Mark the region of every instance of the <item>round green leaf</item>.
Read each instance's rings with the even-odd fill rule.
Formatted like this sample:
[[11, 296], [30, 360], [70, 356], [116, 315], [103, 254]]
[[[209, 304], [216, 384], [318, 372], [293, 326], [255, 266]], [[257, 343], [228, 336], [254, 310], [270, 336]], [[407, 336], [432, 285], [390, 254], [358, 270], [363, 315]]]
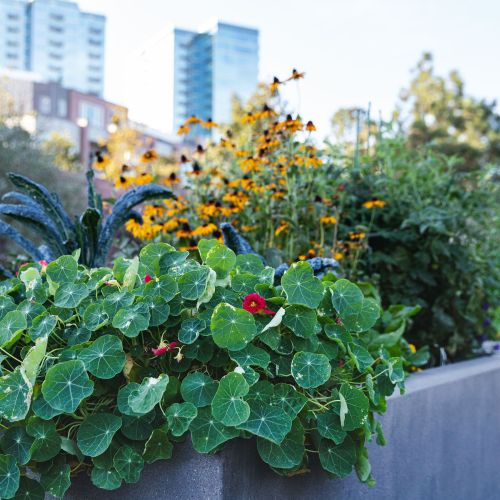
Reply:
[[320, 386], [329, 380], [331, 373], [331, 366], [328, 359], [325, 355], [306, 352], [297, 352], [292, 359], [291, 369], [292, 375], [299, 386], [305, 388], [314, 388]]
[[91, 473], [91, 479], [92, 483], [97, 487], [108, 491], [117, 489], [121, 486], [122, 480], [116, 471], [111, 469], [106, 470], [94, 467]]
[[34, 340], [48, 336], [55, 328], [57, 324], [57, 316], [53, 315], [49, 315], [46, 311], [43, 314], [35, 318], [34, 319], [30, 328], [28, 332], [32, 340]]
[[239, 351], [230, 353], [230, 357], [242, 367], [253, 366], [258, 366], [265, 369], [267, 368], [270, 362], [270, 356], [265, 350], [255, 346], [253, 344], [249, 344], [243, 349]]
[[376, 322], [380, 315], [380, 307], [374, 299], [368, 298], [364, 298], [360, 310], [351, 314], [345, 314], [341, 316], [343, 323], [348, 330], [359, 333], [369, 330]]
[[362, 291], [358, 286], [346, 279], [340, 279], [331, 287], [332, 303], [334, 307], [343, 320], [347, 316], [357, 314], [361, 309], [364, 299]]
[[7, 499], [13, 498], [19, 488], [20, 472], [15, 459], [12, 455], [0, 455], [0, 491], [2, 498]]
[[167, 255], [175, 251], [174, 247], [166, 243], [159, 242], [161, 243], [151, 243], [143, 247], [140, 252], [139, 256], [140, 262], [146, 269], [148, 273], [154, 276], [158, 276], [160, 271], [160, 262], [163, 256]]
[[241, 271], [253, 274], [253, 275], [258, 276], [264, 269], [264, 265], [260, 257], [254, 254], [240, 254], [236, 256], [236, 267], [240, 269]]
[[273, 404], [283, 409], [289, 416], [293, 420], [300, 412], [307, 402], [307, 398], [300, 393], [292, 386], [288, 384], [284, 384], [280, 383], [273, 386], [272, 400]]
[[112, 323], [113, 327], [118, 328], [126, 337], [135, 337], [148, 328], [150, 319], [150, 314], [147, 305], [139, 303], [131, 308], [119, 310], [114, 317]]
[[57, 259], [49, 264], [46, 269], [46, 274], [49, 279], [53, 282], [60, 284], [65, 283], [73, 283], [76, 279], [78, 271], [78, 266], [76, 260], [71, 256], [62, 256]]
[[127, 483], [134, 483], [138, 482], [144, 465], [144, 461], [141, 456], [137, 453], [129, 446], [121, 446], [114, 456], [113, 461], [114, 467], [120, 477]]
[[223, 377], [220, 381], [218, 388], [211, 405], [214, 418], [226, 426], [236, 426], [241, 424], [247, 420], [250, 414], [250, 406], [241, 398], [249, 392], [249, 386], [244, 377], [240, 374], [232, 372]]
[[109, 413], [97, 413], [88, 416], [79, 427], [77, 435], [77, 444], [82, 453], [87, 456], [94, 457], [104, 453], [111, 443], [113, 437], [116, 432], [122, 425], [122, 418]]
[[86, 328], [91, 331], [95, 331], [106, 325], [109, 321], [109, 317], [104, 308], [102, 303], [93, 303], [88, 306], [85, 310], [83, 316], [83, 320]]
[[69, 346], [74, 346], [86, 342], [91, 338], [92, 332], [83, 326], [71, 326], [64, 331], [63, 336]]
[[369, 400], [361, 390], [343, 383], [338, 394], [343, 398], [347, 407], [347, 412], [344, 417], [342, 416], [344, 412], [341, 412], [341, 403], [335, 403], [332, 405], [335, 412], [340, 415], [341, 424], [344, 431], [350, 431], [359, 428], [363, 426], [367, 418], [369, 410]]
[[168, 302], [177, 294], [178, 290], [178, 286], [175, 280], [171, 276], [165, 275], [158, 278], [158, 280], [153, 280], [146, 284], [144, 288], [144, 295], [154, 297], [159, 297]]
[[336, 445], [334, 442], [324, 439], [321, 442], [319, 448], [319, 456], [321, 464], [324, 469], [340, 478], [348, 476], [352, 471], [353, 466], [356, 462], [356, 450], [355, 445], [350, 436], [346, 436], [344, 440], [340, 445]]
[[243, 349], [251, 341], [256, 337], [257, 330], [254, 318], [252, 314], [242, 309], [237, 308], [225, 303], [221, 303], [215, 309], [211, 318], [211, 328], [213, 339], [216, 345], [222, 348], [226, 348], [231, 351], [237, 351]]
[[6, 313], [10, 311], [16, 310], [16, 305], [10, 296], [0, 296], [0, 319], [3, 318]]
[[5, 454], [11, 455], [15, 458], [17, 463], [24, 465], [29, 461], [31, 454], [30, 450], [34, 440], [31, 436], [28, 435], [24, 427], [12, 427], [4, 433], [0, 442], [0, 447]]
[[188, 402], [199, 408], [210, 405], [217, 391], [218, 383], [209, 376], [199, 372], [188, 374], [183, 380], [181, 384], [180, 391], [183, 399]]
[[304, 430], [299, 420], [297, 419], [293, 422], [291, 431], [285, 437], [282, 442], [278, 445], [269, 440], [257, 437], [257, 449], [261, 459], [272, 467], [280, 469], [291, 469], [301, 464], [305, 454], [304, 437]]
[[150, 313], [150, 319], [149, 326], [157, 326], [161, 325], [165, 323], [169, 317], [170, 313], [170, 306], [162, 297], [158, 296], [153, 296], [148, 301], [148, 305]]
[[104, 310], [110, 318], [113, 318], [120, 309], [126, 309], [133, 304], [135, 299], [134, 295], [127, 291], [123, 291], [119, 292], [115, 292], [108, 295], [106, 297], [102, 304]]
[[124, 415], [122, 419], [123, 421], [121, 433], [129, 439], [136, 441], [146, 441], [153, 431], [152, 421], [154, 420], [154, 412], [151, 413], [140, 416], [130, 416]]
[[227, 427], [218, 421], [213, 417], [209, 408], [202, 408], [198, 410], [198, 414], [191, 424], [190, 428], [192, 443], [195, 450], [201, 453], [209, 453], [225, 442], [239, 435], [239, 431], [233, 427]]
[[222, 279], [226, 277], [236, 264], [236, 254], [230, 249], [223, 245], [213, 246], [208, 252], [205, 263], [215, 271], [218, 279]]
[[282, 320], [282, 323], [291, 330], [296, 335], [303, 338], [308, 338], [315, 335], [315, 326], [317, 322], [317, 318], [316, 311], [300, 305], [293, 305], [285, 308], [285, 314]]
[[45, 500], [45, 492], [43, 488], [40, 483], [32, 479], [23, 476], [20, 480], [20, 484], [16, 494], [13, 498], [13, 500]]
[[290, 304], [302, 305], [312, 309], [317, 308], [323, 298], [324, 288], [322, 282], [314, 276], [311, 266], [305, 262], [299, 262], [292, 265], [284, 274], [281, 281], [281, 284]]
[[49, 368], [42, 386], [42, 394], [47, 403], [55, 409], [64, 411], [66, 413], [73, 413], [83, 399], [89, 396], [93, 392], [94, 384], [89, 378], [86, 372], [84, 363], [80, 360], [73, 360], [58, 363]]
[[337, 445], [343, 442], [347, 434], [342, 428], [339, 416], [333, 411], [329, 411], [317, 414], [317, 429], [320, 435], [330, 440], [334, 441]]
[[231, 277], [231, 286], [234, 291], [240, 294], [245, 295], [249, 294], [255, 291], [255, 286], [259, 284], [260, 282], [258, 277], [254, 275], [247, 272], [243, 272], [235, 275]]
[[12, 422], [24, 419], [29, 410], [32, 393], [32, 386], [29, 381], [22, 366], [18, 366], [14, 371], [5, 375], [0, 378], [0, 416]]
[[58, 307], [65, 308], [75, 308], [88, 296], [90, 292], [85, 284], [65, 283], [57, 288], [54, 298], [54, 305]]
[[118, 408], [121, 413], [125, 415], [132, 416], [140, 416], [140, 414], [133, 411], [130, 406], [128, 402], [129, 397], [131, 393], [140, 387], [139, 383], [132, 382], [120, 388], [117, 395], [117, 400]]
[[18, 335], [22, 333], [27, 327], [27, 323], [26, 319], [22, 313], [18, 310], [14, 310], [6, 313], [6, 314], [0, 322], [0, 347], [4, 346], [12, 340]]
[[161, 374], [158, 378], [150, 377], [146, 377], [140, 385], [131, 392], [128, 399], [128, 403], [132, 411], [141, 414], [149, 413], [160, 401], [166, 389], [169, 378], [167, 374]]
[[173, 446], [168, 437], [168, 431], [160, 428], [154, 430], [145, 445], [143, 456], [144, 460], [148, 463], [152, 463], [157, 460], [172, 458]]
[[178, 283], [180, 293], [183, 298], [189, 300], [197, 300], [202, 296], [207, 286], [210, 273], [210, 269], [205, 266], [200, 266], [198, 269], [190, 271], [184, 274], [179, 278]]
[[206, 327], [205, 321], [196, 318], [192, 318], [183, 321], [180, 329], [178, 333], [178, 338], [181, 343], [186, 344], [191, 344], [196, 341], [201, 331], [203, 331]]
[[240, 429], [245, 430], [255, 435], [273, 442], [278, 445], [281, 444], [285, 437], [291, 430], [292, 421], [288, 415], [283, 409], [255, 399], [249, 400], [250, 411], [250, 415], [247, 421], [237, 427]]
[[121, 341], [116, 335], [103, 335], [97, 339], [88, 347], [83, 349], [78, 353], [78, 357], [84, 364], [86, 369], [96, 377], [104, 379], [110, 379], [122, 371], [125, 363], [125, 355]]
[[61, 449], [61, 439], [56, 430], [55, 422], [49, 421], [45, 421], [38, 417], [30, 417], [26, 428], [27, 434], [34, 438], [31, 448], [31, 459], [39, 462], [48, 461], [57, 455]]
[[59, 456], [50, 465], [47, 470], [42, 471], [41, 480], [41, 484], [47, 492], [56, 497], [62, 498], [71, 485], [70, 474], [70, 466], [65, 461], [64, 456]]
[[33, 402], [32, 409], [35, 415], [45, 420], [51, 420], [53, 417], [63, 413], [61, 410], [56, 410], [49, 405], [45, 400], [41, 392]]
[[186, 402], [184, 403], [175, 403], [170, 406], [166, 412], [167, 421], [170, 430], [174, 436], [179, 437], [187, 431], [192, 421], [197, 415], [197, 408], [191, 403]]

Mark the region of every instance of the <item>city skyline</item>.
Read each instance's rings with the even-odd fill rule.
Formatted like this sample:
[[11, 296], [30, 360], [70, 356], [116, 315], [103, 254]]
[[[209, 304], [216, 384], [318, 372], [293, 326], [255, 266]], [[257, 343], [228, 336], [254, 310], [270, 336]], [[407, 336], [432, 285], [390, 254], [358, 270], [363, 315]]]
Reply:
[[339, 107], [366, 106], [370, 101], [373, 114], [386, 113], [393, 109], [400, 89], [409, 83], [412, 70], [424, 51], [434, 53], [437, 73], [442, 74], [456, 68], [465, 79], [467, 93], [491, 100], [500, 98], [500, 69], [491, 63], [497, 58], [497, 48], [500, 44], [496, 21], [500, 16], [500, 3], [489, 0], [442, 0], [438, 2], [427, 0], [416, 2], [389, 0], [356, 0], [352, 2], [313, 0], [305, 10], [302, 2], [295, 0], [256, 1], [251, 4], [236, 0], [229, 4], [222, 0], [208, 2], [186, 1], [182, 5], [148, 0], [121, 0], [119, 10], [114, 0], [79, 0], [80, 8], [107, 15], [106, 80], [105, 94], [108, 99], [125, 103], [128, 90], [125, 82], [135, 70], [130, 63], [130, 54], [168, 23], [184, 28], [196, 27], [213, 16], [225, 22], [254, 27], [260, 30], [260, 81], [269, 81], [275, 75], [281, 78], [288, 77], [293, 67], [306, 72], [306, 79], [285, 89], [283, 95], [291, 108], [317, 125], [319, 139], [328, 133], [330, 117]]

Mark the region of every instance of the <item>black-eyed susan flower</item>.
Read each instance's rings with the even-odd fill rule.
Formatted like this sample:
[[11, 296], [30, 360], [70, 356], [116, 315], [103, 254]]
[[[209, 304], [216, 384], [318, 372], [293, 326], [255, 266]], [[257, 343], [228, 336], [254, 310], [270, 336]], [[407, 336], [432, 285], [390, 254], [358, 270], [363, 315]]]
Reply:
[[257, 120], [257, 116], [255, 115], [251, 112], [247, 112], [247, 114], [243, 116], [241, 120], [243, 124], [253, 123]]
[[186, 125], [181, 125], [183, 126], [180, 126], [177, 132], [178, 135], [182, 135], [187, 134], [190, 132], [190, 127]]
[[290, 80], [297, 80], [303, 78], [304, 78], [305, 74], [304, 72], [300, 72], [298, 71], [294, 68], [292, 71], [292, 75], [287, 79]]
[[364, 208], [371, 209], [376, 207], [380, 208], [384, 208], [386, 204], [386, 202], [382, 200], [376, 199], [372, 199], [374, 200], [369, 200], [363, 203], [362, 205]]
[[173, 186], [179, 183], [181, 181], [180, 180], [174, 171], [166, 178], [162, 179], [162, 183], [168, 186]]
[[214, 121], [210, 118], [209, 118], [206, 120], [201, 122], [202, 127], [209, 129], [214, 128], [218, 126], [217, 123], [213, 122]]
[[94, 164], [94, 168], [101, 170], [105, 168], [109, 165], [110, 161], [110, 160], [109, 156], [99, 151], [98, 150], [95, 154], [96, 158]]
[[273, 81], [270, 85], [269, 89], [271, 94], [275, 94], [279, 87], [279, 86], [282, 82], [275, 76], [273, 79]]
[[366, 233], [364, 232], [350, 232], [349, 235], [348, 234], [350, 240], [360, 240], [365, 238], [366, 237]]
[[156, 151], [154, 149], [150, 149], [142, 154], [140, 160], [143, 163], [147, 163], [158, 160], [158, 155]]
[[327, 225], [332, 224], [336, 224], [337, 222], [337, 220], [335, 216], [323, 216], [320, 218], [320, 222], [323, 224]]
[[309, 120], [306, 125], [306, 130], [310, 132], [316, 131], [316, 128], [314, 124], [311, 120]]
[[195, 115], [194, 114], [185, 120], [184, 124], [187, 125], [192, 125], [201, 124], [202, 122], [202, 120]]
[[190, 238], [192, 235], [192, 231], [188, 223], [184, 222], [182, 225], [181, 229], [179, 229], [176, 233], [177, 238]]
[[202, 237], [211, 235], [213, 232], [217, 230], [217, 226], [215, 224], [211, 223], [207, 223], [202, 225], [195, 228], [192, 232], [192, 236]]
[[285, 221], [281, 221], [279, 226], [278, 227], [275, 231], [275, 236], [279, 236], [279, 235], [287, 230], [289, 226], [289, 223]]

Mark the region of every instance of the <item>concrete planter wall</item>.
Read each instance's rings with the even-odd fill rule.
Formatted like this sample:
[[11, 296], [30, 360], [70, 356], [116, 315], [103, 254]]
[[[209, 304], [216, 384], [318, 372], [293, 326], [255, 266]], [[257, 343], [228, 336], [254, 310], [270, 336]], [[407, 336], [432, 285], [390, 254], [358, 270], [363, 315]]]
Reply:
[[386, 447], [371, 446], [370, 457], [377, 485], [373, 488], [360, 484], [355, 475], [343, 480], [330, 480], [314, 463], [310, 474], [289, 478], [278, 477], [260, 461], [253, 441], [239, 440], [226, 446], [223, 451], [215, 455], [199, 455], [186, 443], [176, 446], [173, 460], [156, 463], [145, 468], [140, 482], [111, 492], [95, 489], [86, 477], [77, 477], [66, 498], [73, 500], [106, 499], [135, 500], [169, 499], [182, 500], [192, 499], [215, 500], [334, 499], [433, 500], [491, 500], [500, 498], [500, 355], [424, 371], [412, 376], [407, 383], [407, 393], [403, 396], [392, 397], [382, 421], [388, 443]]

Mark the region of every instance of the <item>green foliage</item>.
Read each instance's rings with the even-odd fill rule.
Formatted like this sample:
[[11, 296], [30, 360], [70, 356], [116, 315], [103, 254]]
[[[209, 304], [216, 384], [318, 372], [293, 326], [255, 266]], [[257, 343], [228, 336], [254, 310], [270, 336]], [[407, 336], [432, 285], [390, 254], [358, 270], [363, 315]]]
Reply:
[[[369, 287], [334, 278], [331, 274], [319, 280], [305, 262], [292, 267], [277, 286], [260, 283], [259, 276], [265, 269], [254, 259], [235, 258], [230, 250], [219, 244], [201, 247], [204, 264], [177, 258], [178, 252], [168, 245], [147, 245], [136, 259], [119, 259], [112, 269], [88, 269], [70, 256], [61, 257], [42, 270], [38, 264], [27, 264], [20, 275], [0, 283], [0, 320], [5, 326], [2, 339], [5, 356], [1, 361], [0, 412], [3, 430], [0, 440], [0, 486], [4, 498], [44, 491], [61, 498], [69, 487], [72, 470], [88, 470], [93, 484], [107, 491], [119, 488], [121, 484], [138, 482], [144, 464], [172, 457], [174, 441], [189, 435], [197, 452], [210, 453], [232, 438], [255, 436], [258, 453], [277, 473], [292, 474], [307, 468], [309, 454], [316, 451], [325, 470], [339, 477], [350, 474], [355, 464], [362, 481], [372, 482], [364, 445], [377, 431], [373, 413], [382, 413], [386, 407], [385, 399], [397, 386], [403, 391], [405, 370], [412, 368], [411, 358], [425, 362], [425, 353], [413, 353], [402, 336], [411, 308], [393, 308], [383, 313]], [[260, 293], [267, 307], [252, 313], [243, 308], [244, 297], [249, 293]], [[32, 317], [24, 313], [33, 285], [40, 291], [31, 298]], [[27, 468], [40, 474], [40, 482], [24, 479]], [[216, 288], [207, 286], [211, 275], [219, 277]], [[153, 278], [144, 284], [146, 271]], [[158, 317], [156, 309], [167, 313]]]

